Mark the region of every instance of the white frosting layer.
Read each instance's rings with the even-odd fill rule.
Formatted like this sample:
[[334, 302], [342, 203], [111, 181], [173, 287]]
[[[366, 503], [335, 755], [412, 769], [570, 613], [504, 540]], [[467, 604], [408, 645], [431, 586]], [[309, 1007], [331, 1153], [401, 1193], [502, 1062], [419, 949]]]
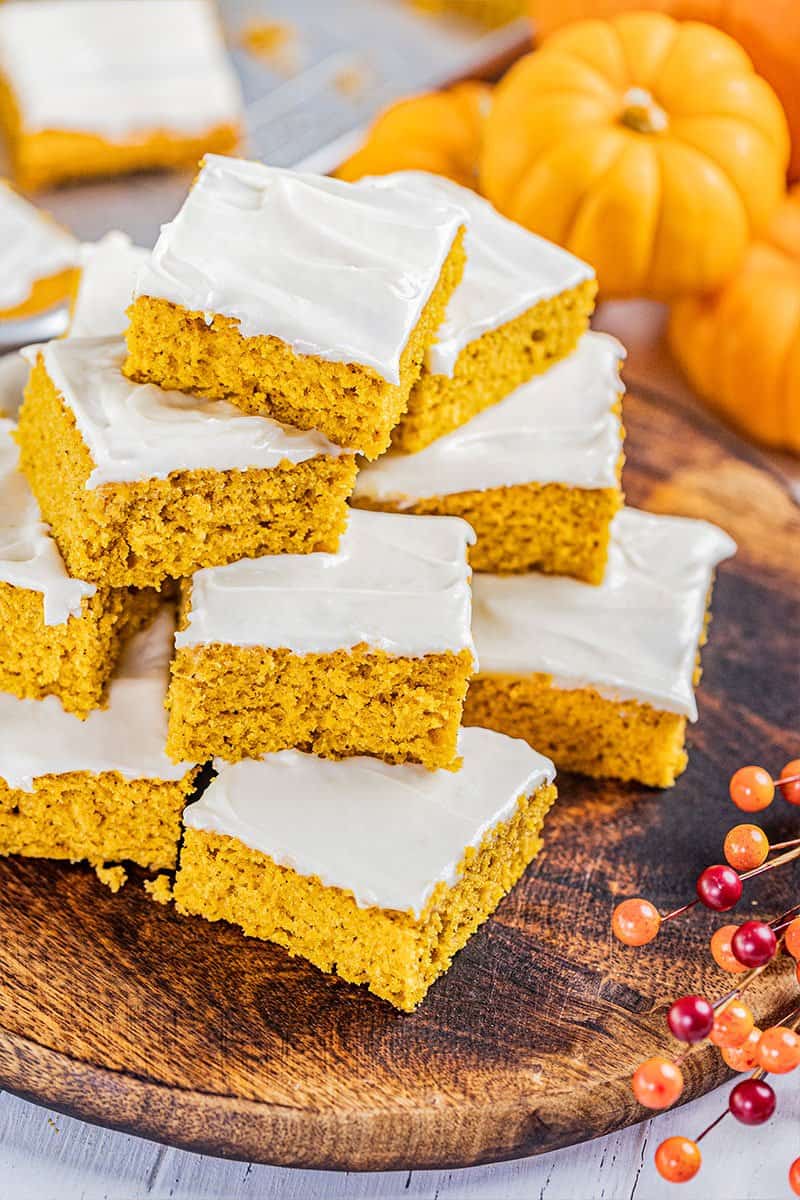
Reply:
[[69, 330], [69, 337], [90, 337], [123, 336], [128, 323], [126, 310], [131, 303], [136, 275], [149, 256], [149, 251], [132, 244], [131, 239], [123, 233], [114, 230], [95, 243], [86, 243], [81, 246], [81, 276]]
[[130, 381], [121, 372], [127, 349], [120, 338], [67, 339], [26, 348], [23, 352], [31, 363], [41, 353], [48, 375], [74, 415], [77, 426], [95, 464], [86, 488], [95, 488], [107, 483], [167, 478], [171, 472], [195, 469], [229, 470], [272, 469], [284, 461], [301, 463], [321, 454], [336, 457], [347, 453], [314, 431], [299, 431], [265, 417], [251, 416], [224, 401], [213, 401]]
[[11, 789], [32, 791], [36, 777], [86, 771], [93, 774], [117, 771], [127, 779], [179, 780], [192, 767], [189, 763], [174, 764], [164, 753], [167, 723], [164, 703], [167, 687], [174, 621], [172, 609], [164, 608], [150, 627], [129, 641], [109, 690], [108, 708], [93, 711], [84, 722], [64, 711], [55, 695], [41, 700], [22, 700], [0, 692], [0, 776]]
[[[76, 265], [80, 249], [77, 241], [33, 205], [0, 181], [0, 311], [15, 308], [27, 299], [35, 283]], [[13, 8], [24, 8], [24, 5], [0, 6], [0, 19]]]
[[196, 136], [220, 124], [239, 123], [241, 96], [236, 75], [228, 60], [214, 6], [206, 0], [110, 0], [28, 0], [24, 3], [0, 5], [0, 68], [9, 80], [25, 131], [66, 130], [96, 134], [112, 141], [125, 141], [160, 131]]
[[458, 229], [467, 219], [463, 209], [436, 197], [412, 203], [404, 191], [272, 168], [259, 163], [209, 155], [179, 214], [162, 231], [149, 263], [139, 275], [135, 294], [162, 298], [211, 318], [215, 313], [238, 319], [242, 336], [275, 335], [299, 354], [371, 367], [389, 382], [398, 383], [400, 357], [435, 286]]
[[228, 566], [201, 569], [193, 577], [189, 625], [176, 635], [176, 646], [217, 643], [289, 649], [298, 654], [327, 653], [362, 645], [394, 655], [415, 656], [474, 648], [470, 630], [471, 602], [466, 550], [475, 538], [470, 526], [459, 518], [410, 516], [353, 510], [337, 554], [278, 555], [242, 560]]
[[595, 586], [567, 578], [534, 574], [514, 576], [476, 575], [474, 579], [474, 633], [483, 672], [518, 675], [538, 672], [552, 675], [554, 685], [566, 689], [590, 687], [613, 701], [634, 700], [697, 720], [693, 675], [714, 568], [736, 552], [735, 542], [724, 532], [706, 521], [657, 515], [626, 508], [614, 519], [608, 565], [603, 584]]
[[23, 397], [23, 392], [28, 379], [29, 367], [24, 358], [17, 352], [13, 352], [0, 357], [0, 417], [16, 419]]
[[483, 728], [461, 729], [458, 742], [464, 765], [458, 772], [430, 771], [415, 765], [389, 765], [370, 757], [355, 757], [336, 762], [289, 750], [234, 764], [214, 762], [219, 774], [198, 802], [185, 808], [184, 819], [186, 826], [233, 837], [303, 876], [317, 876], [323, 885], [353, 892], [357, 905], [412, 912], [419, 917], [439, 881], [453, 887], [459, 877], [459, 866], [467, 847], [478, 847], [490, 830], [514, 817], [518, 798], [555, 779], [554, 764], [521, 741]]
[[570, 253], [502, 216], [490, 203], [471, 190], [443, 177], [420, 171], [406, 171], [368, 179], [368, 183], [386, 187], [400, 187], [417, 200], [430, 202], [438, 197], [464, 207], [468, 216], [465, 244], [467, 263], [462, 281], [450, 301], [445, 320], [439, 330], [436, 343], [429, 348], [425, 365], [432, 374], [452, 376], [460, 353], [469, 343], [521, 315], [540, 301], [549, 299], [594, 277], [594, 269]]
[[622, 447], [621, 420], [612, 409], [623, 389], [618, 370], [626, 352], [616, 340], [603, 334], [586, 333], [572, 354], [457, 429], [441, 437], [417, 453], [405, 454], [392, 451], [360, 469], [354, 495], [401, 506], [429, 497], [529, 483], [559, 483], [580, 488], [617, 488], [617, 467]]
[[47, 626], [64, 624], [71, 615], [80, 616], [82, 597], [93, 595], [96, 589], [93, 585], [70, 578], [47, 525], [42, 523], [39, 507], [22, 472], [18, 470], [18, 448], [12, 436], [15, 427], [10, 420], [0, 420], [0, 582], [41, 593], [43, 598], [44, 621]]

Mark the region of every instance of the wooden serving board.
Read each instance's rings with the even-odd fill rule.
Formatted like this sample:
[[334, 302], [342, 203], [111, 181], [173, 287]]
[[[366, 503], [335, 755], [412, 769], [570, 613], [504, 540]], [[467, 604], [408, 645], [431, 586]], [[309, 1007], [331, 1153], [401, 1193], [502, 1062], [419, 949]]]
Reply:
[[[621, 948], [609, 936], [610, 910], [618, 897], [644, 893], [666, 911], [689, 897], [698, 871], [721, 856], [722, 837], [737, 815], [726, 799], [727, 777], [736, 766], [755, 760], [776, 771], [798, 751], [798, 681], [800, 670], [800, 518], [783, 484], [764, 460], [691, 406], [637, 389], [626, 400], [628, 500], [643, 507], [715, 519], [739, 540], [739, 556], [720, 569], [689, 769], [670, 793], [561, 776], [559, 801], [548, 822], [546, 850], [413, 1016], [399, 1014], [388, 1005], [232, 928], [181, 917], [149, 900], [136, 879], [115, 898], [83, 867], [19, 859], [0, 862], [0, 1086], [85, 1119], [195, 1150], [275, 1164], [352, 1169], [459, 1166], [538, 1153], [608, 1132], [645, 1116], [633, 1101], [628, 1079], [640, 1059], [669, 1045], [663, 1018], [666, 999], [697, 989], [721, 996], [728, 982], [707, 954], [707, 937], [720, 919], [697, 913], [639, 952]], [[778, 913], [796, 899], [797, 871], [751, 884], [741, 910]], [[754, 996], [761, 1021], [777, 1019], [797, 995], [790, 964], [783, 963]], [[689, 1099], [719, 1082], [723, 1073], [715, 1050], [697, 1050], [686, 1067]], [[780, 802], [765, 814], [767, 831], [781, 839], [797, 833], [798, 811]]]

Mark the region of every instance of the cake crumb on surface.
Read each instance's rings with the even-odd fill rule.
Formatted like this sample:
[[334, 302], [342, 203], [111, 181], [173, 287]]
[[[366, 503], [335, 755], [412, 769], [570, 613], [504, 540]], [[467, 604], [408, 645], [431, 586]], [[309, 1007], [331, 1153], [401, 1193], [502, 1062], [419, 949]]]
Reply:
[[115, 894], [120, 891], [127, 881], [128, 877], [124, 867], [118, 864], [109, 866], [97, 864], [94, 869], [98, 879]]

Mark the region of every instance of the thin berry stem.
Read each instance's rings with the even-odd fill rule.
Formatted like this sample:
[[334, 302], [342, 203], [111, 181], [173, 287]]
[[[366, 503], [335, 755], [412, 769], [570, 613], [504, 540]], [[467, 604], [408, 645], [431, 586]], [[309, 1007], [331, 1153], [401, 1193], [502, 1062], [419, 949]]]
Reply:
[[778, 850], [784, 850], [800, 845], [800, 838], [788, 841], [770, 844], [769, 850], [772, 852]]
[[713, 1131], [728, 1114], [729, 1110], [726, 1109], [694, 1139], [696, 1143], [701, 1142], [709, 1133]]
[[800, 844], [793, 849], [788, 851], [769, 861], [747, 872], [740, 874], [740, 880], [745, 881], [765, 873], [776, 867], [800, 857]]
[[800, 773], [792, 776], [788, 776], [784, 778], [774, 780], [775, 785], [781, 787], [789, 785], [800, 781]]

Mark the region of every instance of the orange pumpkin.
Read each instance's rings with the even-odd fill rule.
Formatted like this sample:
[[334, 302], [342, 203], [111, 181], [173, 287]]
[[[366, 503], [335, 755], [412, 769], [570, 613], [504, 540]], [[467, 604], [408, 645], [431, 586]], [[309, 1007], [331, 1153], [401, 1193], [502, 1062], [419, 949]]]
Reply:
[[800, 2], [796, 0], [529, 0], [529, 10], [537, 33], [544, 36], [572, 21], [592, 17], [609, 17], [630, 10], [648, 10], [662, 12], [680, 20], [698, 20], [716, 26], [736, 39], [748, 53], [756, 69], [774, 88], [785, 109], [792, 134], [793, 146], [789, 172], [791, 179], [800, 178]]
[[689, 297], [674, 305], [668, 332], [673, 351], [696, 390], [744, 431], [766, 444], [800, 453], [800, 185], [796, 185], [779, 209], [766, 236], [750, 247], [741, 271], [716, 295], [709, 297]]
[[363, 146], [338, 169], [338, 177], [350, 181], [372, 174], [382, 174], [405, 169], [424, 170], [447, 176], [461, 184], [472, 187], [476, 186], [479, 151], [485, 119], [490, 107], [492, 88], [487, 84], [471, 81], [455, 85], [447, 90], [423, 94], [397, 102], [379, 115], [370, 130]]
[[604, 21], [578, 22], [550, 36], [540, 49], [518, 61], [497, 86], [485, 128], [480, 177], [483, 192], [503, 213], [571, 250], [595, 266], [605, 296], [648, 296], [662, 299], [716, 288], [736, 270], [753, 235], [766, 227], [784, 193], [789, 146], [785, 117], [773, 90], [754, 71], [745, 53], [735, 41], [712, 27], [639, 12]]

